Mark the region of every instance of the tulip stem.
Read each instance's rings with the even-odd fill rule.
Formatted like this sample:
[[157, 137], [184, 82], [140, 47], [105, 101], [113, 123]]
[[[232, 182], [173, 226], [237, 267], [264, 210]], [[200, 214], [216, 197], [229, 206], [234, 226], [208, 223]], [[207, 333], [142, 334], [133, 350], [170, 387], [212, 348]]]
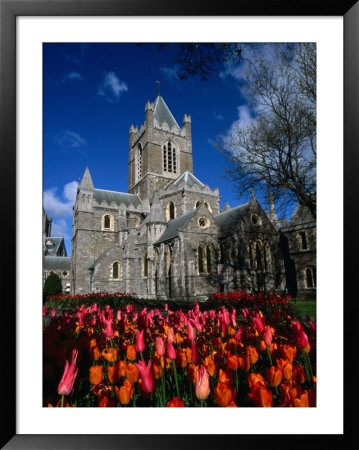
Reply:
[[161, 377], [162, 385], [163, 402], [163, 406], [166, 406], [166, 401], [165, 388], [164, 373]]
[[310, 386], [315, 388], [313, 380], [313, 373], [309, 356], [310, 355], [306, 352], [302, 352], [304, 353], [304, 357], [306, 369], [306, 374], [308, 382], [309, 382]]
[[203, 407], [204, 407], [204, 401], [202, 398], [200, 401], [200, 406]]
[[175, 380], [177, 396], [179, 399], [180, 397], [178, 383], [177, 372], [175, 362], [175, 360], [172, 360], [173, 367]]
[[64, 403], [64, 393], [61, 398], [61, 407], [63, 407]]
[[269, 348], [268, 344], [266, 347], [267, 353], [267, 354], [270, 364], [271, 367], [273, 364]]

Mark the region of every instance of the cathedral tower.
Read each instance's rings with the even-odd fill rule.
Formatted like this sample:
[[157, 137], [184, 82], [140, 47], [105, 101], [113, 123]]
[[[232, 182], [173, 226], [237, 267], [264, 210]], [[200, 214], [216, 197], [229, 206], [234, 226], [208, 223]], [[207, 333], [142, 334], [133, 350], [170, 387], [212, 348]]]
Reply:
[[145, 109], [145, 123], [139, 128], [131, 125], [129, 132], [129, 193], [139, 195], [141, 199], [150, 198], [156, 190], [167, 185], [172, 180], [177, 178], [186, 171], [193, 172], [191, 126], [191, 119], [189, 115], [184, 116], [182, 129], [178, 124], [165, 102], [159, 93], [154, 103], [147, 102]]

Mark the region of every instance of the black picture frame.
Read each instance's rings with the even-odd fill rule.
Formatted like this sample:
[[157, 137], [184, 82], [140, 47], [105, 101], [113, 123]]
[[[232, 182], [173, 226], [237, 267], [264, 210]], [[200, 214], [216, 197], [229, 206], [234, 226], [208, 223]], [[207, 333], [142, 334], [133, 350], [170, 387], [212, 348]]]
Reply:
[[[357, 325], [355, 278], [358, 234], [355, 214], [357, 205], [355, 185], [359, 168], [359, 154], [357, 147], [359, 136], [359, 5], [357, 0], [348, 0], [333, 2], [306, 0], [291, 2], [280, 0], [249, 0], [212, 2], [208, 0], [204, 3], [185, 0], [50, 0], [0, 0], [0, 165], [0, 189], [4, 213], [2, 223], [1, 253], [3, 257], [2, 321], [2, 365], [1, 406], [2, 410], [1, 431], [1, 449], [102, 449], [144, 449], [221, 448], [225, 446], [249, 446], [265, 445], [287, 448], [291, 441], [303, 448], [313, 448], [318, 446], [318, 440], [328, 439], [334, 447], [349, 448], [354, 429], [355, 415], [348, 411], [355, 400], [351, 389], [355, 389], [357, 370], [354, 363], [357, 352], [353, 347]], [[105, 435], [20, 435], [16, 433], [16, 287], [18, 281], [16, 277], [16, 106], [16, 17], [25, 16], [167, 16], [342, 16], [344, 20], [344, 224], [344, 300], [345, 341], [344, 349], [345, 369], [344, 412], [344, 435], [223, 435], [219, 433], [214, 435]]]

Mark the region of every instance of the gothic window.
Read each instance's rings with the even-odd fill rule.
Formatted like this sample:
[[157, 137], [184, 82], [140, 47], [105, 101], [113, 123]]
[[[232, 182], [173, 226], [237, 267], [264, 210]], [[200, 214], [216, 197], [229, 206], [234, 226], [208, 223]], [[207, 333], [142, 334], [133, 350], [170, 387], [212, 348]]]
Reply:
[[256, 269], [257, 271], [261, 271], [263, 270], [262, 261], [262, 247], [261, 243], [257, 241], [256, 246]]
[[142, 262], [142, 269], [143, 277], [148, 277], [148, 254], [146, 250], [143, 255]]
[[263, 271], [263, 265], [265, 268], [265, 257], [262, 242], [258, 240], [256, 241], [252, 241], [249, 246], [251, 270], [254, 271], [259, 272]]
[[306, 233], [305, 231], [301, 231], [300, 233], [299, 231], [299, 236], [300, 246], [302, 250], [307, 250], [308, 248]]
[[169, 141], [164, 144], [163, 149], [163, 168], [164, 172], [177, 173], [177, 164], [176, 149], [174, 145], [171, 141]]
[[198, 270], [199, 274], [204, 274], [205, 272], [205, 264], [206, 252], [205, 248], [203, 244], [200, 244], [198, 247], [198, 253], [197, 251], [198, 257]]
[[121, 265], [119, 261], [115, 261], [112, 263], [111, 272], [111, 276], [112, 280], [118, 280], [120, 279], [121, 269]]
[[101, 229], [104, 230], [114, 230], [114, 220], [113, 216], [109, 214], [105, 214], [102, 218], [101, 223]]
[[176, 216], [176, 208], [173, 202], [171, 201], [168, 205], [166, 210], [166, 214], [167, 220], [171, 220], [175, 218]]
[[198, 208], [200, 206], [201, 202], [202, 201], [198, 200], [195, 205], [195, 208]]
[[305, 284], [307, 288], [314, 288], [315, 286], [315, 268], [310, 267], [306, 267], [304, 270], [305, 274]]

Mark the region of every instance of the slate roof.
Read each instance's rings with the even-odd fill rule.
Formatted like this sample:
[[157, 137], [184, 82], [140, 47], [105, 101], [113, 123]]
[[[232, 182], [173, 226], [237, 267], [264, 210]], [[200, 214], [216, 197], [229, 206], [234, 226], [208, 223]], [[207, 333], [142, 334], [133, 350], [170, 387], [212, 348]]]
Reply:
[[114, 201], [119, 206], [122, 202], [127, 206], [132, 205], [136, 207], [141, 204], [141, 201], [137, 195], [119, 192], [96, 189], [94, 191], [94, 198], [99, 204], [103, 201], [109, 204]]
[[170, 130], [174, 125], [180, 128], [174, 117], [170, 111], [162, 97], [159, 95], [156, 99], [154, 109], [154, 117], [161, 126], [164, 122], [168, 123]]
[[199, 180], [190, 172], [186, 171], [176, 179], [170, 182], [166, 187], [166, 189], [172, 186], [177, 186], [183, 181], [190, 187], [196, 186], [202, 189], [205, 185]]
[[248, 209], [250, 202], [238, 206], [226, 211], [224, 211], [214, 216], [215, 221], [219, 227], [221, 232], [225, 234], [230, 233], [235, 226], [238, 222], [244, 216]]
[[196, 214], [197, 210], [198, 209], [194, 209], [168, 222], [167, 227], [163, 234], [155, 244], [157, 244], [174, 238], [178, 236], [179, 229], [186, 225], [191, 218]]
[[44, 270], [65, 270], [70, 271], [71, 267], [71, 257], [63, 257], [49, 256], [45, 256], [43, 262]]
[[[66, 253], [66, 249], [64, 243], [64, 238], [62, 237], [56, 237], [48, 236], [50, 237], [45, 237], [45, 241], [44, 242], [45, 246], [45, 250], [44, 254], [47, 255], [54, 255], [54, 256], [58, 254], [61, 244], [63, 242], [65, 254]], [[51, 241], [55, 244], [54, 245], [53, 247], [45, 245], [47, 244], [45, 243], [49, 241]]]

